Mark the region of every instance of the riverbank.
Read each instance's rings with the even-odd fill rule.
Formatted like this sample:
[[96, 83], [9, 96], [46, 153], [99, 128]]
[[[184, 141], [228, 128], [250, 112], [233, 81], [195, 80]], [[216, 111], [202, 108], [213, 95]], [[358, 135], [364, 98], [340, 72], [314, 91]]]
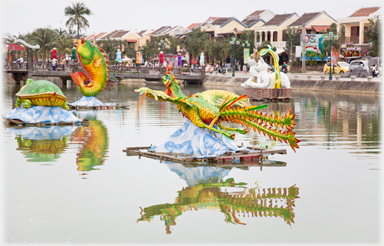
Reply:
[[[322, 78], [323, 74], [319, 73], [293, 74], [288, 73], [292, 88], [296, 90], [315, 91], [326, 91], [342, 93], [358, 93], [381, 94], [381, 87], [382, 77], [375, 78], [370, 81], [366, 78], [356, 78], [355, 80], [351, 80], [351, 78], [341, 78], [338, 76], [334, 76], [332, 81], [326, 75], [326, 78]], [[222, 75], [220, 74], [211, 74], [207, 75], [203, 83], [204, 85], [218, 87], [239, 87], [248, 79], [250, 75], [244, 74], [237, 72], [233, 78], [231, 74]]]

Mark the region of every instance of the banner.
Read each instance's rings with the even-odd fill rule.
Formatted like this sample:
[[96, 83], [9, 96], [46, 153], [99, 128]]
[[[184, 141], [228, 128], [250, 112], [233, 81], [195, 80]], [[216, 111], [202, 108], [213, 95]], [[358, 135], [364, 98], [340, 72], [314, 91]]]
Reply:
[[243, 55], [244, 59], [244, 63], [247, 64], [247, 60], [250, 56], [250, 49], [248, 48], [244, 48], [243, 53], [244, 51]]
[[[308, 60], [311, 58], [317, 61], [320, 61], [322, 56], [325, 60], [326, 53], [325, 55], [325, 47], [329, 47], [329, 41], [324, 39], [326, 35], [327, 34], [306, 34], [304, 38], [304, 44], [306, 55], [306, 60]], [[300, 35], [301, 45], [303, 41], [302, 36], [303, 35]]]

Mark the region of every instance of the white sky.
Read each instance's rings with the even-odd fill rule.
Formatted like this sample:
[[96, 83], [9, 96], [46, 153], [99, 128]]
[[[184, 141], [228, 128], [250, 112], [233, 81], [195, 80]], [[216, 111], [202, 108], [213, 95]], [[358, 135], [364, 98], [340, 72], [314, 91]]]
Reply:
[[[285, 1], [279, 0], [273, 1], [247, 0], [233, 1], [225, 0], [220, 1], [202, 0], [181, 1], [169, 0], [138, 0], [134, 1], [128, 0], [84, 0], [85, 5], [94, 13], [88, 17], [90, 27], [85, 33], [90, 34], [119, 29], [141, 30], [146, 29], [156, 29], [164, 25], [174, 26], [179, 25], [186, 27], [192, 23], [203, 22], [209, 17], [228, 17], [233, 16], [241, 20], [256, 10], [270, 9], [276, 14], [280, 14], [296, 12], [300, 17], [303, 13], [325, 11], [336, 20], [347, 16], [362, 7], [382, 6], [381, 0], [332, 0], [310, 1], [306, 0], [292, 1]], [[28, 33], [39, 27], [65, 28], [65, 23], [68, 18], [64, 14], [64, 8], [78, 1], [62, 0], [2, 0], [0, 4], [1, 32], [15, 35]]]

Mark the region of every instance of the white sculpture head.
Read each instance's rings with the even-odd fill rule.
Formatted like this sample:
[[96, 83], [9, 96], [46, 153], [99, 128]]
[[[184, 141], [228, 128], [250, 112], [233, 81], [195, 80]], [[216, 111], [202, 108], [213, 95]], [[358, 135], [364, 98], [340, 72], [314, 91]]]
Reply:
[[267, 71], [267, 66], [263, 59], [259, 59], [259, 61], [257, 66], [256, 69], [255, 67], [256, 71], [260, 72], [263, 71]]
[[248, 65], [251, 66], [256, 66], [257, 64], [257, 62], [255, 61], [256, 60], [251, 57], [248, 57], [247, 60], [246, 59]]

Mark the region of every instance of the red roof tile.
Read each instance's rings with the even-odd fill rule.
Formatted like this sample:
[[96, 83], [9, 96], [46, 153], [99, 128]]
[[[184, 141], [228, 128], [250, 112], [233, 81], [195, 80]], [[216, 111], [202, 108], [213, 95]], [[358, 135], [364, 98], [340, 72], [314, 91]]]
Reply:
[[355, 17], [364, 16], [368, 16], [373, 13], [380, 9], [380, 7], [369, 7], [367, 8], [362, 8], [355, 12], [351, 15], [348, 17]]

